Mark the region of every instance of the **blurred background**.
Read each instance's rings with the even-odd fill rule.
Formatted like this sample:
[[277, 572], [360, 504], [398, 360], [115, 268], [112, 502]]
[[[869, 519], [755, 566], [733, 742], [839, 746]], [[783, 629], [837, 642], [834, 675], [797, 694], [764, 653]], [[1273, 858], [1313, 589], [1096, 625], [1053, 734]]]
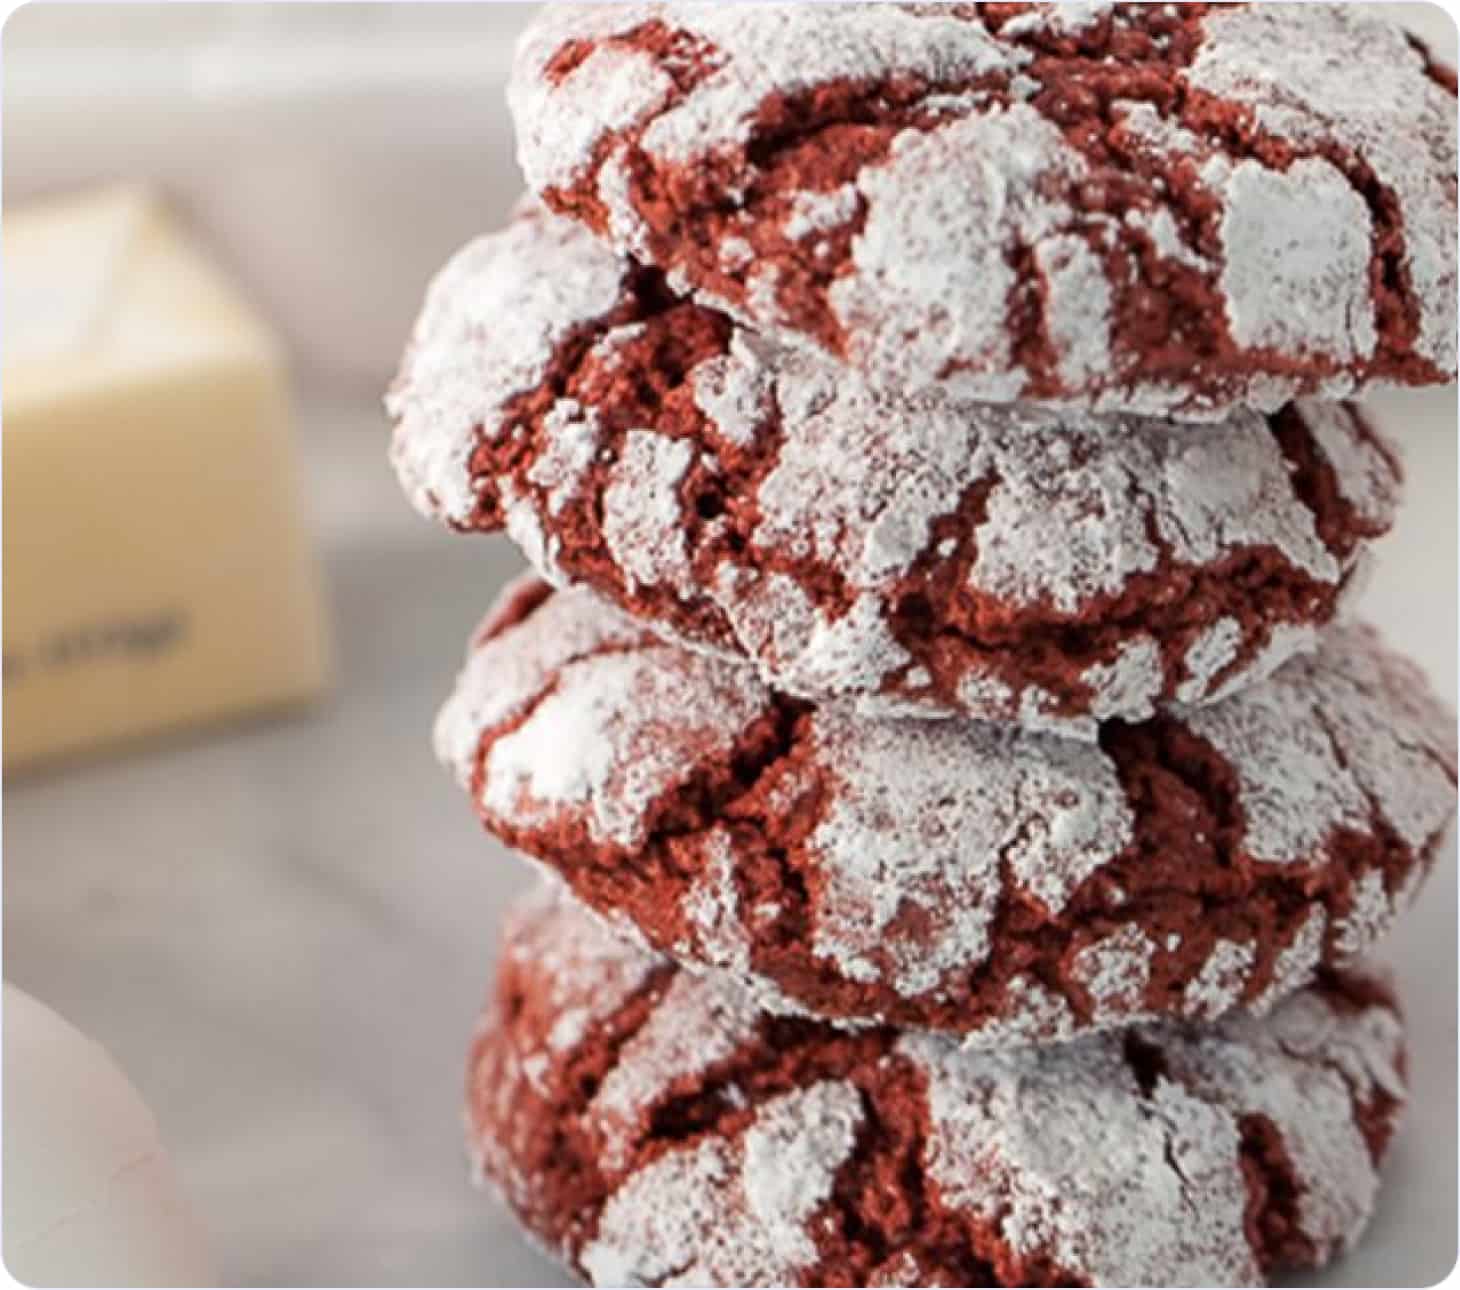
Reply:
[[[504, 541], [448, 539], [409, 511], [388, 471], [381, 399], [429, 276], [462, 241], [500, 222], [520, 190], [502, 92], [513, 39], [532, 11], [520, 4], [33, 4], [10, 17], [3, 31], [3, 184], [6, 293], [4, 975], [104, 1044], [150, 1106], [225, 1282], [239, 1284], [563, 1285], [560, 1272], [523, 1245], [493, 1201], [468, 1188], [458, 1116], [465, 1044], [484, 991], [500, 911], [530, 879], [483, 835], [429, 750], [429, 727], [476, 619], [519, 561]], [[1391, 942], [1415, 1029], [1416, 1116], [1396, 1150], [1394, 1180], [1370, 1241], [1322, 1284], [1433, 1284], [1456, 1260], [1454, 844], [1429, 895]], [[1405, 449], [1409, 506], [1383, 552], [1364, 610], [1456, 697], [1456, 398], [1449, 390], [1376, 399], [1375, 412]], [[1437, 6], [1385, 5], [1454, 60], [1455, 28]]]

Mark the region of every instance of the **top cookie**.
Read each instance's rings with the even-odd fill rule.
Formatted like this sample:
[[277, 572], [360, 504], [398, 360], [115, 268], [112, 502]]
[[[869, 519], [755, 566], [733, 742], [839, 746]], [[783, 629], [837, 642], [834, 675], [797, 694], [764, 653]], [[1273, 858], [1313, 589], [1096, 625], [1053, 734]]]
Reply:
[[1456, 374], [1456, 162], [1454, 77], [1399, 27], [1341, 4], [1067, 4], [637, 5], [549, 7], [522, 41], [509, 94], [528, 183], [556, 209], [582, 219], [622, 251], [664, 268], [707, 300], [786, 338], [804, 338], [852, 361], [876, 383], [907, 390], [935, 384], [983, 401], [1035, 400], [1203, 418], [1243, 403], [1270, 411], [1298, 394], [1345, 397], [1374, 382], [1439, 383]]

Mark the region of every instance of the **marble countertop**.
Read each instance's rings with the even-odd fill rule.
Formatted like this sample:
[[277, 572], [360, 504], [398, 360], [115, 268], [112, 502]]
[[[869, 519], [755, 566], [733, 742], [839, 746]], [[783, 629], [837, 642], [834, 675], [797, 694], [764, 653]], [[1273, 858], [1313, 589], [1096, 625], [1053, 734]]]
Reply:
[[[459, 1114], [464, 1048], [486, 985], [498, 917], [529, 875], [484, 836], [428, 749], [429, 720], [451, 681], [469, 630], [518, 559], [503, 541], [449, 539], [408, 513], [384, 464], [383, 428], [373, 400], [315, 396], [303, 404], [301, 440], [339, 640], [339, 687], [329, 703], [294, 719], [206, 732], [52, 775], [7, 783], [4, 805], [4, 974], [107, 1045], [153, 1108], [231, 1284], [565, 1286], [561, 1272], [530, 1250], [495, 1203], [467, 1186]], [[1413, 1112], [1396, 1148], [1380, 1213], [1367, 1241], [1320, 1285], [1430, 1285], [1446, 1275], [1456, 1257], [1456, 879], [1453, 842], [1426, 896], [1389, 943], [1412, 1021]], [[1383, 399], [1380, 417], [1405, 445], [1412, 494], [1398, 531], [1385, 546], [1364, 609], [1455, 698], [1457, 541], [1455, 394]]]

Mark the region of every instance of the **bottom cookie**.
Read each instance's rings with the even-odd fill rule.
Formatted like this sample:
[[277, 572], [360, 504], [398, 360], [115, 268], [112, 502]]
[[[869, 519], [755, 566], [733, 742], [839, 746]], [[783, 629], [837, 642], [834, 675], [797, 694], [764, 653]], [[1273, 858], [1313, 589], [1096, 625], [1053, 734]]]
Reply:
[[738, 991], [621, 941], [567, 897], [545, 890], [521, 906], [509, 923], [494, 997], [472, 1047], [468, 1115], [472, 1157], [532, 1232], [595, 1285], [1155, 1286], [1259, 1284], [1278, 1269], [1321, 1265], [1348, 1247], [1363, 1230], [1376, 1196], [1379, 1164], [1404, 1102], [1402, 1026], [1390, 988], [1364, 972], [1329, 973], [1261, 1019], [1234, 1018], [1210, 1027], [1150, 1024], [1046, 1049], [971, 1051], [946, 1038], [881, 1028], [853, 1032], [760, 1013]]

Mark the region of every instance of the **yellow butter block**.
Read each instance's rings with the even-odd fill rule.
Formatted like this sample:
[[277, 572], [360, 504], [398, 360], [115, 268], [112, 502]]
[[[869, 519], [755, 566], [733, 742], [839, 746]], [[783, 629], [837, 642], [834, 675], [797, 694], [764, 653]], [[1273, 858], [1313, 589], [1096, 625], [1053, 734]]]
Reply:
[[134, 736], [300, 702], [318, 695], [326, 683], [329, 653], [318, 582], [300, 509], [282, 358], [274, 339], [150, 192], [121, 188], [3, 214], [3, 752], [6, 769]]

